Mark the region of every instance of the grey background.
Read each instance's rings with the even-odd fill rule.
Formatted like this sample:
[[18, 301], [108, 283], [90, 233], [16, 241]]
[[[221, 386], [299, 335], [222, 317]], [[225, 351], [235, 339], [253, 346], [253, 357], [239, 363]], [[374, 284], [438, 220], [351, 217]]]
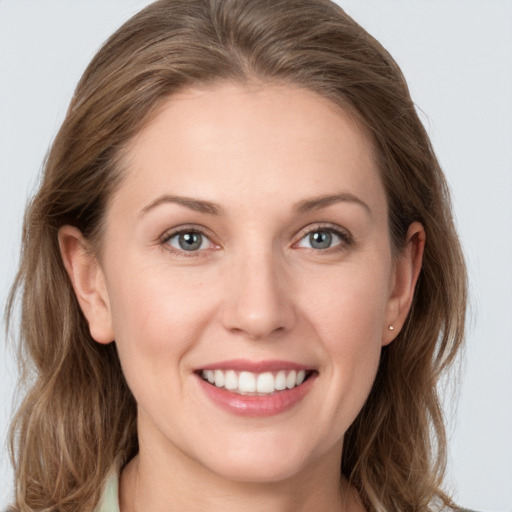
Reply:
[[[472, 311], [458, 405], [449, 391], [444, 407], [449, 421], [450, 442], [447, 486], [464, 506], [491, 512], [512, 512], [512, 97], [512, 1], [506, 0], [339, 0], [340, 4], [387, 48], [402, 67], [423, 120], [431, 136], [453, 191], [454, 208], [470, 271]], [[3, 244], [0, 263], [0, 306], [4, 307], [8, 288], [15, 274], [24, 205], [37, 183], [37, 174], [48, 147], [61, 122], [77, 79], [103, 40], [127, 18], [149, 2], [138, 0], [0, 0], [0, 238]], [[0, 508], [7, 503], [11, 490], [11, 473], [4, 441], [15, 388], [16, 369], [2, 331], [0, 371]]]

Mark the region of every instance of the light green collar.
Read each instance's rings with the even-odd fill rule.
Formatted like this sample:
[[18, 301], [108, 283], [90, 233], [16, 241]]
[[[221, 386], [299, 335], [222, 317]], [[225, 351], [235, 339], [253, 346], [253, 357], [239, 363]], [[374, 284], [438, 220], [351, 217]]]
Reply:
[[120, 512], [119, 504], [118, 489], [118, 469], [116, 464], [110, 472], [105, 482], [102, 496], [100, 502], [94, 512]]

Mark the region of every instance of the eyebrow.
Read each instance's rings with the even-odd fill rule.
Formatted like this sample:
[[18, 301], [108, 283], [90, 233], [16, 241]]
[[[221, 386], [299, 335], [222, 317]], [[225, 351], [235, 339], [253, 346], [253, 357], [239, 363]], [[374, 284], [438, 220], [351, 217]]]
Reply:
[[372, 212], [369, 205], [353, 194], [349, 193], [339, 193], [341, 194], [325, 195], [303, 200], [299, 202], [294, 206], [294, 210], [300, 213], [304, 213], [326, 207], [339, 202], [346, 202], [355, 203], [362, 206], [371, 216]]
[[223, 209], [218, 205], [212, 202], [188, 197], [168, 195], [163, 195], [150, 203], [141, 210], [140, 215], [141, 216], [153, 209], [162, 204], [169, 203], [179, 204], [197, 212], [215, 215], [223, 215]]
[[[150, 203], [141, 210], [140, 215], [141, 216], [160, 205], [168, 203], [178, 204], [198, 212], [217, 216], [225, 214], [223, 208], [218, 204], [208, 201], [188, 197], [169, 195], [163, 195]], [[348, 202], [355, 203], [361, 206], [371, 215], [371, 209], [365, 202], [353, 194], [349, 193], [342, 193], [333, 195], [324, 195], [307, 199], [300, 201], [294, 205], [293, 210], [299, 213], [305, 213], [326, 207], [339, 202]]]

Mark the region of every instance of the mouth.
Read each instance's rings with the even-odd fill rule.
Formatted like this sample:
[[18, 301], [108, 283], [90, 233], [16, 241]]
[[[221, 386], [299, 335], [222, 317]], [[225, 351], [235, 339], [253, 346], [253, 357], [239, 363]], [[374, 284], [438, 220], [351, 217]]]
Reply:
[[234, 359], [227, 361], [217, 362], [197, 369], [194, 373], [200, 386], [206, 396], [210, 401], [231, 414], [248, 417], [267, 417], [280, 414], [299, 406], [311, 392], [319, 374], [316, 369], [290, 361], [277, 360], [255, 361], [244, 359]]
[[216, 388], [223, 389], [235, 394], [245, 396], [272, 396], [301, 386], [313, 376], [316, 372], [315, 370], [301, 369], [282, 369], [275, 371], [254, 372], [245, 370], [241, 371], [234, 369], [209, 368], [200, 370], [196, 372], [202, 380]]

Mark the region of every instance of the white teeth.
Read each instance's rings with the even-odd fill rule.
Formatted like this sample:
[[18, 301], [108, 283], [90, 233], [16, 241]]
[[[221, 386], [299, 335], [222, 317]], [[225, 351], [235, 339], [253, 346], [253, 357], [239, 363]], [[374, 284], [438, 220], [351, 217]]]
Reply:
[[262, 395], [275, 393], [275, 392], [293, 388], [302, 384], [306, 377], [306, 371], [302, 370], [297, 371], [293, 370], [289, 371], [281, 370], [277, 372], [264, 372], [259, 374], [247, 371], [237, 372], [233, 370], [226, 371], [217, 369], [215, 370], [203, 370], [202, 375], [203, 379], [219, 388], [224, 388], [239, 394], [258, 394]]
[[276, 376], [275, 381], [275, 389], [280, 391], [286, 389], [286, 375], [284, 371], [279, 371]]
[[215, 379], [215, 386], [218, 387], [223, 387], [225, 382], [224, 375], [224, 373], [220, 370], [216, 370], [214, 371]]
[[226, 389], [231, 390], [236, 390], [238, 387], [238, 378], [236, 372], [232, 370], [228, 370], [225, 375], [225, 385]]
[[292, 389], [296, 384], [296, 372], [297, 371], [293, 370], [288, 374], [286, 381], [286, 385], [288, 389]]
[[256, 391], [256, 378], [254, 374], [250, 372], [242, 371], [239, 376], [239, 381], [238, 388], [241, 393], [250, 393]]
[[257, 380], [256, 391], [259, 393], [271, 393], [275, 391], [275, 381], [274, 376], [269, 372], [258, 375]]

